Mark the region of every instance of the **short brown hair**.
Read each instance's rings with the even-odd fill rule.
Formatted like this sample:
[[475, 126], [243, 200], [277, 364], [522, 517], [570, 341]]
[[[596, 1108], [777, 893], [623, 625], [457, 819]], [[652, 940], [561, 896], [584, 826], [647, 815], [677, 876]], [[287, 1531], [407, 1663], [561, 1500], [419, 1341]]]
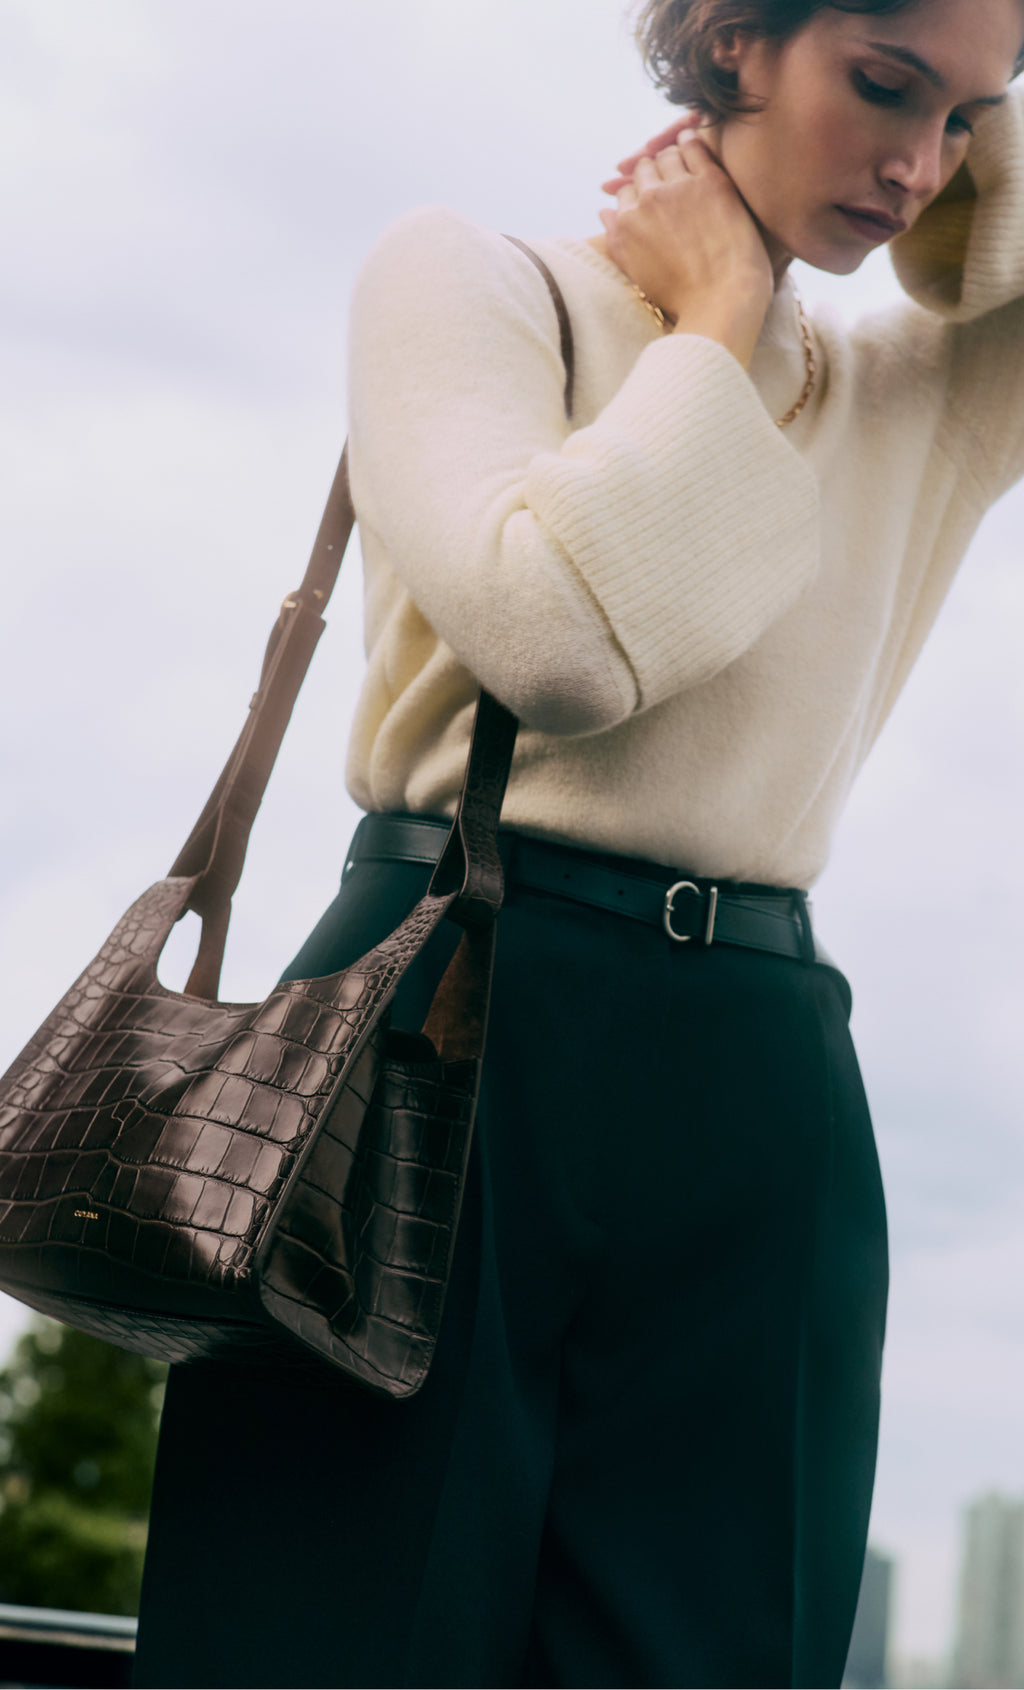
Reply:
[[[920, 0], [644, 0], [638, 19], [636, 33], [646, 68], [655, 84], [672, 103], [689, 106], [716, 122], [740, 113], [760, 109], [740, 94], [735, 75], [716, 63], [712, 52], [719, 37], [738, 31], [781, 45], [801, 30], [818, 12], [828, 9], [857, 14], [893, 14], [907, 9]], [[1015, 65], [1014, 76], [1024, 69], [1024, 49]]]

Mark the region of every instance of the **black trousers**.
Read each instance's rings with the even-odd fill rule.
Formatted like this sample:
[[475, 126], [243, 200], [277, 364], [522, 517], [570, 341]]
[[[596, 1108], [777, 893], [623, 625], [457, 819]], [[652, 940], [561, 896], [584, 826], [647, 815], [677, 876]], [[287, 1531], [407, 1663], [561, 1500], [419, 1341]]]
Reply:
[[[859, 1587], [873, 1479], [887, 1274], [884, 1204], [871, 1123], [849, 1032], [847, 986], [832, 969], [736, 948], [673, 944], [661, 930], [512, 886], [501, 919], [486, 1070], [453, 1274], [435, 1366], [417, 1398], [392, 1404], [338, 1380], [310, 1387], [232, 1365], [173, 1368], [163, 1417], [135, 1678], [142, 1686], [839, 1686]], [[296, 976], [328, 972], [355, 958], [393, 926], [425, 889], [429, 871], [406, 863], [360, 863], [288, 972]], [[429, 958], [405, 986], [395, 1021], [418, 1027], [434, 982]]]

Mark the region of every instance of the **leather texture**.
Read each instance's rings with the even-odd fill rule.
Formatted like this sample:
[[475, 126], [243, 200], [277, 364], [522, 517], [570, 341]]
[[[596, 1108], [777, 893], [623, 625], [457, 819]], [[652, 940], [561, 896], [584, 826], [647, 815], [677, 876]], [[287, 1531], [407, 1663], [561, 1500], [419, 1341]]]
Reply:
[[168, 992], [156, 978], [156, 964], [172, 924], [189, 904], [190, 881], [170, 878], [149, 889], [128, 914], [3, 1079], [0, 1112], [0, 1280], [14, 1295], [44, 1294], [48, 1311], [116, 1342], [123, 1341], [126, 1308], [146, 1311], [146, 1342], [167, 1360], [221, 1354], [237, 1339], [247, 1351], [268, 1345], [234, 1327], [273, 1322], [378, 1390], [406, 1396], [422, 1382], [436, 1335], [470, 1131], [480, 1061], [444, 1062], [426, 1037], [416, 1044], [388, 1028], [386, 1010], [400, 976], [447, 913], [451, 900], [425, 897], [396, 932], [344, 974], [281, 985], [258, 1005], [222, 1005]]
[[[426, 1377], [437, 1338], [460, 1211], [484, 1046], [502, 873], [495, 838], [517, 730], [516, 718], [488, 694], [481, 692], [462, 794], [429, 891], [393, 933], [341, 974], [285, 983], [257, 1004], [221, 1004], [217, 990], [231, 906], [252, 826], [313, 650], [354, 521], [345, 449], [302, 586], [282, 604], [243, 731], [170, 875], [143, 893], [0, 1081], [0, 1287], [38, 1309], [117, 1344], [165, 1359], [276, 1357], [284, 1366], [332, 1365], [373, 1391], [398, 1399], [413, 1395]], [[392, 1030], [389, 1009], [399, 980], [446, 918], [466, 929], [437, 991], [422, 1034]], [[156, 978], [160, 954], [175, 923], [190, 909], [203, 917], [200, 950], [185, 993], [169, 992]]]

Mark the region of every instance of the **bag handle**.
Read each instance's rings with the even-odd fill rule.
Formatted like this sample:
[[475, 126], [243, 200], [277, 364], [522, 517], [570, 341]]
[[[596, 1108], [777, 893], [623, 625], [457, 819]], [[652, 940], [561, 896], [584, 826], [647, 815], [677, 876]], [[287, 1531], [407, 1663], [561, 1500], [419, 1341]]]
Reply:
[[[202, 917], [201, 943], [185, 989], [187, 994], [216, 999], [233, 898], [241, 876], [251, 831], [313, 653], [326, 625], [323, 617], [356, 521], [350, 487], [346, 441], [301, 585], [285, 598], [265, 649], [259, 684], [251, 700], [245, 725], [190, 835], [168, 874], [196, 879], [186, 907]], [[457, 894], [448, 915], [467, 928], [486, 926], [495, 918], [503, 897], [503, 876], [497, 844], [497, 832], [519, 720], [492, 695], [481, 688], [464, 779], [451, 829], [429, 888], [436, 895]], [[517, 237], [507, 236], [537, 267], [549, 289], [557, 316], [564, 367], [566, 416], [572, 416], [574, 386], [574, 352], [571, 325], [562, 292], [546, 263]]]

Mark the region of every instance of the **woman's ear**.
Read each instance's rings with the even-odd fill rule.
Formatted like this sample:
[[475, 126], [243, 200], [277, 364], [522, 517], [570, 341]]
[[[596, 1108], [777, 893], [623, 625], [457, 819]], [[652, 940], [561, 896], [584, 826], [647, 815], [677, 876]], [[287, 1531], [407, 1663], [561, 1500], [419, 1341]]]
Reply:
[[751, 39], [747, 33], [734, 27], [720, 30], [717, 34], [711, 50], [713, 62], [722, 70], [737, 75], [745, 48]]
[[724, 85], [746, 96], [752, 94], [759, 98], [759, 86], [771, 64], [775, 50], [766, 39], [750, 31], [737, 28], [728, 28], [719, 31], [711, 49], [712, 60]]

